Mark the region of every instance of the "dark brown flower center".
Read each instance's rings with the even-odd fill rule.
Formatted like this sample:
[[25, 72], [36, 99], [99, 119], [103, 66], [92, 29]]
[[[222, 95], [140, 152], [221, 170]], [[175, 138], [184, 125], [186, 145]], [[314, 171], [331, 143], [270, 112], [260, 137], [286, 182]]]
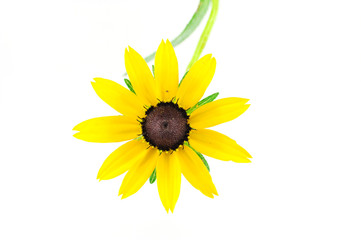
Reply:
[[142, 133], [146, 141], [151, 145], [163, 151], [175, 150], [186, 141], [188, 140], [188, 135], [191, 128], [188, 123], [188, 116], [185, 110], [181, 108], [176, 104], [172, 102], [161, 102], [154, 106], [150, 107], [146, 112], [146, 117], [143, 118], [141, 123], [142, 125]]

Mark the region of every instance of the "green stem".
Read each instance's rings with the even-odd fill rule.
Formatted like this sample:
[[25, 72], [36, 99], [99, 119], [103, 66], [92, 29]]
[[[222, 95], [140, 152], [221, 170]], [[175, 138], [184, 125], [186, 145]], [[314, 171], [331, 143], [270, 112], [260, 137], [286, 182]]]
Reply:
[[187, 68], [187, 71], [191, 68], [194, 63], [198, 60], [205, 46], [209, 36], [212, 28], [216, 19], [216, 18], [218, 11], [219, 0], [212, 0], [212, 9], [206, 25], [200, 38], [198, 44], [191, 60]]
[[[199, 25], [202, 20], [207, 12], [210, 2], [210, 0], [200, 0], [198, 7], [196, 11], [193, 15], [191, 19], [188, 23], [184, 29], [176, 38], [171, 41], [171, 42], [174, 48], [175, 47], [181, 43], [191, 35]], [[155, 56], [156, 52], [153, 52], [153, 53], [146, 57], [145, 60], [147, 62], [151, 61]]]

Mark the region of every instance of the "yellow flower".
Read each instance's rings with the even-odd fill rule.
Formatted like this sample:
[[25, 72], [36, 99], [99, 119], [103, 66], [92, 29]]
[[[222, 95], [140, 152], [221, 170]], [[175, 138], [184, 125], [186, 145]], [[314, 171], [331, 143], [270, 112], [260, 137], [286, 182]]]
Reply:
[[250, 154], [233, 140], [222, 134], [207, 128], [235, 119], [248, 109], [247, 99], [233, 97], [217, 100], [206, 104], [198, 108], [189, 114], [188, 110], [199, 102], [211, 81], [215, 72], [216, 62], [210, 54], [203, 57], [193, 65], [179, 86], [178, 62], [171, 43], [162, 41], [156, 53], [154, 73], [154, 78], [145, 61], [136, 51], [129, 47], [125, 52], [125, 66], [135, 93], [110, 80], [96, 77], [92, 85], [98, 96], [122, 115], [102, 117], [86, 120], [73, 128], [78, 131], [73, 137], [90, 142], [118, 142], [130, 140], [114, 151], [104, 162], [99, 170], [97, 178], [101, 180], [108, 180], [127, 172], [120, 187], [119, 193], [123, 199], [137, 192], [144, 184], [156, 168], [158, 192], [164, 208], [173, 211], [180, 192], [181, 174], [197, 189], [205, 195], [212, 198], [218, 194], [211, 177], [204, 163], [193, 149], [210, 157], [225, 161], [232, 161], [240, 163], [249, 163]]

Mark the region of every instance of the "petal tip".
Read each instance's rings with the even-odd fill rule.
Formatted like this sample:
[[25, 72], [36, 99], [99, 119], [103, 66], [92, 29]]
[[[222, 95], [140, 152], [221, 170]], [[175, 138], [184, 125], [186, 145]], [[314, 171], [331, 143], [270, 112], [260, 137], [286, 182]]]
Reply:
[[169, 47], [172, 47], [173, 49], [173, 46], [170, 40], [168, 39], [167, 39], [165, 44]]
[[[79, 135], [80, 135], [80, 132], [77, 132], [73, 134], [73, 138], [74, 137], [80, 140], [84, 140], [82, 139], [81, 139]], [[76, 129], [76, 131], [77, 131], [77, 130]]]
[[[121, 200], [127, 198], [128, 196], [126, 194], [122, 193], [122, 195]], [[120, 196], [120, 195], [119, 194], [119, 196]]]
[[210, 61], [211, 61], [211, 66], [214, 67], [216, 66], [216, 61], [215, 57], [212, 57]]
[[93, 83], [97, 83], [101, 81], [104, 81], [105, 79], [100, 77], [96, 77], [91, 80], [92, 85]]
[[101, 177], [102, 173], [101, 175], [100, 170], [97, 175], [97, 178], [100, 182], [102, 180]]

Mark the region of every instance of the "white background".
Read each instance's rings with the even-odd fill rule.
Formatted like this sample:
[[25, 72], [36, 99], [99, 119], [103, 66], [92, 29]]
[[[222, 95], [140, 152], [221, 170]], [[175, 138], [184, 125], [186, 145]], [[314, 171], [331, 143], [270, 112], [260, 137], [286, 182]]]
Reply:
[[[213, 179], [220, 195], [213, 200], [204, 196], [183, 179], [180, 197], [174, 214], [166, 214], [158, 196], [156, 185], [147, 183], [139, 192], [123, 201], [117, 195], [123, 176], [107, 181], [98, 182], [95, 177], [103, 161], [119, 144], [100, 144], [83, 142], [72, 137], [72, 128], [81, 121], [98, 116], [118, 114], [95, 95], [90, 83], [93, 77], [109, 78], [123, 84], [124, 62], [124, 50], [129, 44], [144, 56], [156, 49], [162, 38], [174, 38], [183, 28], [197, 7], [199, 2], [190, 0], [177, 1], [163, 0], [145, 1], [100, 0], [24, 1], [0, 1], [0, 131], [0, 239], [258, 239], [361, 239], [361, 209], [360, 204], [361, 162], [360, 145], [361, 9], [359, 1], [284, 0], [220, 1], [219, 15], [204, 53], [213, 53], [217, 60], [216, 74], [206, 94], [220, 92], [220, 97], [238, 96], [251, 99], [249, 110], [238, 119], [214, 128], [233, 138], [254, 156], [252, 164], [237, 164], [208, 158]], [[192, 37], [176, 48], [181, 75], [188, 64], [201, 32], [200, 27]]]

